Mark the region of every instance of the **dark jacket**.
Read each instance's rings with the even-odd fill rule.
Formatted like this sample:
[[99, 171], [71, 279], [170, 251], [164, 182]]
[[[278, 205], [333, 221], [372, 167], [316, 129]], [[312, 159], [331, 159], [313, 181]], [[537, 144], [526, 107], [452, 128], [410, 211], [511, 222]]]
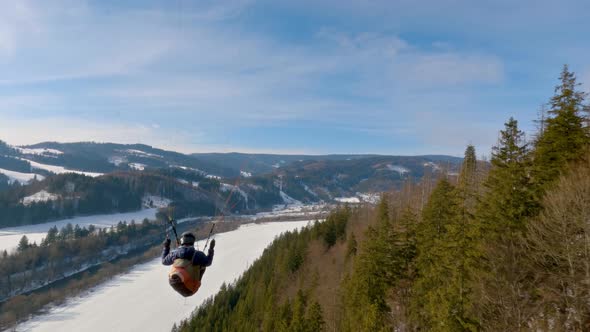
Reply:
[[193, 265], [196, 265], [206, 267], [211, 266], [214, 254], [214, 250], [210, 248], [208, 251], [208, 255], [205, 255], [202, 251], [198, 251], [192, 246], [181, 246], [170, 252], [170, 247], [164, 247], [162, 254], [162, 265], [172, 265], [175, 259], [189, 259], [193, 258]]

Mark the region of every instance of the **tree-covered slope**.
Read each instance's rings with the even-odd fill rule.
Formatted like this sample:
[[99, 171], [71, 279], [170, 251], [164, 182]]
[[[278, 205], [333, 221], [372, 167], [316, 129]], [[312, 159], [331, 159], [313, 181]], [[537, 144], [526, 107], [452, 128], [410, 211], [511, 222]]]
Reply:
[[584, 102], [585, 94], [579, 91], [573, 74], [565, 66], [551, 102], [551, 110], [535, 139], [528, 142], [513, 117], [507, 121], [497, 144], [493, 147], [490, 169], [480, 167], [473, 146], [467, 146], [458, 177], [441, 176], [431, 182], [426, 178], [418, 183], [406, 181], [401, 189], [384, 196], [376, 207], [362, 210], [338, 210], [324, 223], [297, 234], [288, 235], [278, 240], [235, 285], [228, 286], [179, 327], [180, 331], [231, 331], [235, 330], [292, 331], [332, 330], [341, 331], [586, 331], [590, 329], [590, 253], [590, 123]]

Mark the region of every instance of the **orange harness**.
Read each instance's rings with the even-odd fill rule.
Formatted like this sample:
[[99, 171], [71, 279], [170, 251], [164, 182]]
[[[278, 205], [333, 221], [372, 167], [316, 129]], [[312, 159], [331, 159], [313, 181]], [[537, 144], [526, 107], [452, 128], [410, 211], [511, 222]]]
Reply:
[[[186, 297], [193, 295], [197, 292], [201, 285], [201, 278], [205, 268], [193, 265], [192, 260], [182, 259], [176, 259], [173, 264], [169, 274], [169, 280], [173, 288], [182, 295]], [[180, 279], [183, 287], [176, 282], [173, 286], [173, 281]]]

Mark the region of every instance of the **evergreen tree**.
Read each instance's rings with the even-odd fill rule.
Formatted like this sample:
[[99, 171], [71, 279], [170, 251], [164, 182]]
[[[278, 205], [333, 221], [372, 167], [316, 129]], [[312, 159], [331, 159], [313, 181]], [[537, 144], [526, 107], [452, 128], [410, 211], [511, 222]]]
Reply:
[[411, 316], [416, 326], [430, 331], [452, 331], [461, 330], [461, 326], [453, 317], [456, 311], [456, 305], [459, 301], [456, 284], [452, 282], [456, 268], [456, 250], [452, 247], [457, 247], [457, 243], [447, 243], [449, 226], [460, 222], [460, 208], [457, 190], [445, 179], [441, 179], [437, 185], [423, 211], [421, 223], [417, 226], [417, 253], [416, 262], [417, 276], [412, 289]]
[[534, 153], [534, 179], [537, 186], [538, 197], [542, 196], [549, 183], [555, 180], [564, 169], [569, 161], [577, 160], [582, 157], [590, 141], [588, 129], [584, 127], [585, 121], [583, 114], [585, 93], [576, 89], [580, 84], [576, 82], [575, 74], [569, 71], [568, 66], [564, 65], [560, 78], [561, 83], [555, 89], [555, 95], [550, 99], [548, 114], [543, 134], [538, 137]]
[[358, 246], [354, 233], [351, 233], [347, 242], [347, 258], [356, 255], [357, 251], [357, 244]]
[[307, 324], [306, 331], [313, 332], [320, 332], [324, 330], [325, 323], [321, 306], [317, 301], [315, 301], [308, 310], [307, 319]]
[[492, 237], [505, 236], [507, 231], [511, 234], [523, 230], [526, 218], [535, 214], [539, 207], [535, 200], [530, 178], [528, 174], [531, 163], [529, 156], [529, 147], [523, 132], [518, 127], [518, 122], [511, 117], [505, 124], [504, 130], [500, 131], [500, 137], [498, 143], [492, 148], [491, 169], [483, 185], [487, 190], [477, 209], [478, 218], [482, 223], [487, 236]]
[[387, 314], [390, 310], [386, 299], [387, 290], [395, 284], [396, 277], [399, 273], [400, 258], [396, 256], [394, 232], [390, 221], [388, 195], [384, 195], [377, 207], [376, 226], [369, 226], [366, 232], [366, 237], [360, 250], [354, 261], [354, 270], [352, 274], [343, 284], [344, 289], [343, 296], [344, 308], [341, 328], [345, 331], [376, 331], [387, 330], [390, 324]]
[[30, 246], [28, 238], [26, 235], [23, 235], [20, 240], [18, 245], [17, 248], [18, 251], [21, 252], [29, 248]]
[[414, 274], [413, 269], [413, 264], [416, 254], [417, 249], [416, 246], [416, 229], [418, 222], [418, 217], [411, 207], [406, 207], [402, 212], [398, 222], [394, 223], [395, 241], [395, 247], [396, 256], [399, 257], [400, 264], [399, 269], [399, 277], [402, 278], [412, 279]]
[[57, 226], [54, 226], [49, 229], [47, 234], [45, 238], [42, 241], [42, 246], [47, 246], [51, 244], [56, 242], [58, 238], [58, 234], [59, 232], [57, 228]]
[[494, 325], [501, 330], [519, 330], [525, 327], [528, 319], [527, 310], [531, 305], [533, 282], [534, 278], [530, 275], [523, 240], [523, 236], [528, 218], [538, 213], [540, 206], [535, 197], [529, 173], [531, 163], [529, 149], [523, 132], [519, 130], [517, 120], [510, 118], [501, 132], [497, 145], [492, 148], [491, 168], [485, 183], [486, 193], [478, 205], [476, 217], [482, 226], [484, 258], [479, 267], [480, 283], [478, 289], [478, 300], [476, 304], [480, 320], [484, 326]]
[[474, 145], [468, 145], [465, 152], [460, 174], [459, 175], [459, 188], [463, 194], [464, 198], [469, 204], [468, 208], [470, 209], [478, 190], [477, 167], [477, 162]]
[[451, 259], [448, 263], [453, 266], [451, 279], [445, 285], [453, 299], [457, 299], [452, 304], [450, 315], [452, 320], [456, 325], [456, 330], [477, 330], [477, 323], [473, 309], [473, 291], [476, 272], [481, 256], [479, 226], [474, 216], [475, 206], [478, 198], [479, 186], [477, 174], [477, 161], [474, 147], [470, 144], [466, 149], [459, 179], [458, 193], [460, 216], [447, 224], [447, 232], [444, 243], [447, 253]]

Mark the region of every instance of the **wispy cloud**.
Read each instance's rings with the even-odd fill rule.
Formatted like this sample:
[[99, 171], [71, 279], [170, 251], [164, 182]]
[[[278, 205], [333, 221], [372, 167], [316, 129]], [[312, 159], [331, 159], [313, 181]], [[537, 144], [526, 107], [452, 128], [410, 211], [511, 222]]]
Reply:
[[22, 1], [24, 2], [2, 2], [0, 12], [12, 19], [0, 20], [0, 36], [8, 36], [0, 44], [10, 51], [0, 58], [0, 85], [20, 85], [109, 76], [123, 75], [137, 71], [154, 62], [172, 48], [177, 40], [173, 33], [163, 25], [153, 23], [167, 19], [160, 14], [149, 12], [130, 12], [123, 14], [98, 15], [89, 7], [83, 3], [60, 1], [55, 3]]
[[[181, 149], [202, 150], [214, 149], [276, 150], [275, 144], [285, 143], [285, 149], [297, 150], [287, 142], [313, 142], [304, 149], [322, 152], [342, 151], [347, 144], [332, 137], [355, 138], [360, 153], [374, 148], [373, 142], [383, 141], [384, 154], [411, 147], [418, 153], [462, 151], [468, 141], [486, 148], [495, 141], [497, 130], [509, 114], [528, 108], [531, 116], [555, 82], [539, 80], [544, 68], [552, 73], [560, 70], [529, 60], [543, 53], [535, 29], [550, 33], [560, 25], [584, 26], [549, 1], [540, 1], [534, 6], [504, 1], [479, 6], [467, 1], [425, 1], [418, 4], [406, 1], [334, 1], [306, 2], [202, 1], [109, 3], [62, 0], [53, 3], [28, 1], [0, 2], [0, 116], [10, 116], [13, 123], [27, 127], [23, 115], [33, 119], [37, 130], [45, 120], [67, 130], [36, 131], [28, 137], [14, 129], [10, 136], [22, 143], [51, 139], [78, 140], [140, 141], [162, 146], [176, 142]], [[301, 133], [314, 129], [322, 134], [306, 141]], [[562, 64], [562, 56], [556, 53], [547, 62]], [[240, 135], [242, 130], [256, 133], [256, 140]], [[162, 137], [161, 132], [174, 133], [176, 138]], [[587, 5], [574, 1], [578, 11]], [[558, 41], [567, 45], [569, 35]]]

